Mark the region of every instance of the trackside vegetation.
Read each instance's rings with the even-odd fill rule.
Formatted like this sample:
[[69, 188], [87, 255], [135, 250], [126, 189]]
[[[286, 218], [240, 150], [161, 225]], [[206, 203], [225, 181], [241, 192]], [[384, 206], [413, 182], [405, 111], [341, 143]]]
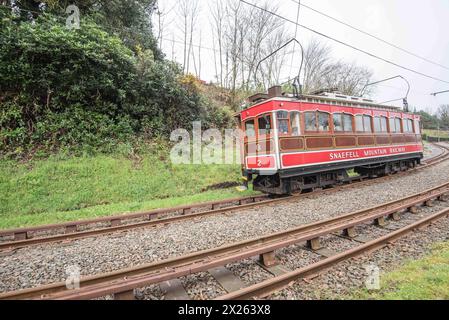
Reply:
[[[47, 1], [44, 9], [34, 0], [19, 1], [20, 11], [0, 5], [0, 229], [59, 222], [205, 201], [216, 200], [245, 195], [232, 189], [219, 189], [223, 185], [236, 184], [240, 177], [240, 166], [172, 166], [169, 157], [170, 144], [168, 140], [172, 131], [179, 128], [192, 129], [192, 121], [201, 121], [203, 129], [215, 128], [222, 129], [234, 127], [232, 114], [236, 109], [227, 103], [226, 93], [220, 95], [220, 99], [214, 98], [219, 89], [183, 72], [179, 65], [167, 60], [159, 49], [152, 32], [151, 16], [156, 7], [156, 0], [76, 0], [72, 1], [58, 0]], [[80, 29], [67, 29], [65, 9], [70, 4], [75, 4], [80, 10]]]
[[31, 20], [13, 16], [2, 8], [0, 12], [0, 39], [1, 44], [0, 59], [0, 157], [21, 158], [32, 155], [45, 155], [55, 153], [61, 150], [69, 151], [76, 155], [84, 153], [113, 153], [118, 143], [134, 141], [138, 138], [150, 140], [159, 137], [167, 137], [176, 128], [190, 128], [192, 121], [202, 121], [204, 128], [221, 128], [231, 126], [232, 113], [230, 109], [216, 103], [201, 92], [200, 83], [196, 78], [183, 75], [178, 65], [158, 57], [159, 53], [142, 43], [134, 41], [129, 43], [129, 37], [124, 36], [125, 41], [105, 26], [98, 23], [93, 17], [83, 15], [80, 30], [70, 30], [65, 25], [65, 21], [50, 13], [42, 13]]
[[173, 165], [167, 160], [168, 152], [148, 147], [153, 151], [139, 154], [128, 153], [91, 156], [69, 157], [65, 158], [60, 154], [46, 159], [29, 161], [22, 163], [12, 160], [0, 162], [0, 225], [1, 229], [60, 222], [167, 207], [245, 196], [256, 193], [249, 191], [241, 193], [232, 188], [222, 189], [221, 185], [240, 182], [240, 170], [238, 165]]
[[360, 299], [395, 300], [445, 300], [449, 299], [449, 242], [437, 244], [428, 256], [420, 260], [407, 262], [403, 266], [392, 272], [386, 274], [381, 277], [381, 290], [377, 291], [361, 291], [354, 294], [353, 299]]

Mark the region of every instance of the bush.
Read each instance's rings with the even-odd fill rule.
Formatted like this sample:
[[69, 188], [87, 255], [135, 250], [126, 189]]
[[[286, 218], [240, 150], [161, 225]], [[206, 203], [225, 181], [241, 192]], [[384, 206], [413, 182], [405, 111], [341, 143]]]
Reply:
[[94, 22], [88, 19], [82, 21], [82, 29], [72, 31], [66, 28], [64, 23], [50, 15], [41, 15], [33, 22], [16, 20], [3, 12], [0, 16], [0, 40], [2, 48], [0, 52], [0, 154], [18, 155], [39, 149], [54, 151], [62, 148], [75, 151], [89, 149], [106, 152], [119, 142], [126, 142], [140, 135], [149, 139], [160, 136], [166, 136], [177, 127], [190, 128], [192, 121], [201, 120], [209, 127], [221, 126], [231, 119], [229, 112], [213, 106], [209, 100], [203, 97], [198, 87], [185, 80], [179, 67], [175, 64], [159, 59], [155, 60], [153, 51], [138, 46], [132, 51], [126, 47], [120, 39], [104, 31]]

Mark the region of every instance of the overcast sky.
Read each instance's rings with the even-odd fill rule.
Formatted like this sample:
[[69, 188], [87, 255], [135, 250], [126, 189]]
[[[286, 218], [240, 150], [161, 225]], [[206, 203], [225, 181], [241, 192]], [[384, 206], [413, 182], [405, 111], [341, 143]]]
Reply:
[[[405, 0], [302, 0], [303, 3], [379, 37], [398, 46], [449, 68], [449, 0], [435, 0], [427, 1]], [[449, 84], [426, 78], [375, 59], [334, 42], [320, 37], [299, 27], [297, 38], [305, 44], [313, 37], [321, 40], [332, 48], [334, 58], [357, 63], [368, 67], [374, 71], [374, 81], [398, 75], [402, 75], [410, 81], [412, 90], [409, 96], [409, 105], [428, 110], [435, 111], [438, 105], [449, 103], [449, 93], [434, 98], [430, 93], [449, 89]], [[449, 82], [449, 70], [426, 62], [400, 51], [302, 7], [299, 22], [304, 25], [401, 65]], [[375, 100], [381, 102], [404, 97], [406, 90], [406, 85], [401, 79], [381, 84], [376, 89]], [[198, 45], [200, 29], [202, 36], [202, 46], [212, 48], [208, 3], [213, 0], [200, 0], [202, 9], [200, 13], [198, 27], [195, 33], [194, 44]], [[164, 34], [163, 50], [168, 58], [172, 57], [172, 43], [168, 40], [182, 41], [182, 35], [178, 28], [174, 9], [166, 18], [166, 24]], [[213, 50], [202, 49], [202, 79], [208, 81], [214, 80]], [[296, 20], [297, 0], [272, 0], [278, 2], [280, 8], [279, 13], [291, 20]], [[164, 12], [176, 7], [177, 0], [162, 0], [160, 5]], [[175, 42], [175, 60], [182, 62], [182, 45]], [[295, 25], [287, 24], [289, 34], [293, 37], [295, 32]], [[262, 3], [257, 0], [246, 0], [252, 3]], [[401, 102], [394, 103], [394, 105], [401, 106]]]

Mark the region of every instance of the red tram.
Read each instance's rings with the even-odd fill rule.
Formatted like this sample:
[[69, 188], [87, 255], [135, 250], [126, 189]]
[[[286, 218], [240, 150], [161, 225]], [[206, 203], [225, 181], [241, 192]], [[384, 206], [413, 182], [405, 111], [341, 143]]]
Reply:
[[253, 189], [272, 194], [288, 194], [308, 189], [320, 188], [341, 183], [349, 179], [348, 171], [353, 170], [361, 176], [372, 177], [403, 171], [418, 165], [423, 157], [423, 147], [420, 126], [420, 117], [403, 111], [395, 107], [380, 105], [366, 99], [346, 96], [334, 93], [319, 92], [312, 95], [303, 95], [299, 98], [282, 94], [280, 87], [272, 87], [267, 94], [257, 94], [249, 99], [252, 105], [238, 114], [241, 129], [246, 132], [242, 151], [244, 158], [243, 173], [247, 180], [253, 182]]

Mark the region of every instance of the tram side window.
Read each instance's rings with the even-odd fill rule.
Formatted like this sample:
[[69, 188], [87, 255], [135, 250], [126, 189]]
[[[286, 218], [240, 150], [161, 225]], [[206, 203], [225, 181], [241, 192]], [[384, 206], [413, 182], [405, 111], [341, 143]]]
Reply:
[[306, 112], [305, 115], [305, 123], [306, 131], [311, 132], [329, 132], [330, 130], [330, 114], [323, 112]]
[[357, 116], [356, 117], [356, 131], [359, 132], [372, 132], [371, 118], [373, 117], [365, 115], [364, 116], [360, 115], [359, 115]]
[[289, 125], [288, 112], [284, 111], [280, 111], [276, 113], [277, 119], [278, 130], [280, 135], [288, 135], [289, 133]]
[[321, 131], [326, 132], [330, 131], [330, 115], [327, 113], [319, 112], [317, 113], [318, 117], [318, 131]]
[[403, 119], [403, 129], [404, 133], [406, 133], [410, 132], [408, 119]]
[[391, 118], [389, 119], [390, 133], [396, 133], [395, 121], [394, 118]]
[[246, 122], [245, 121], [245, 126], [246, 136], [249, 137], [255, 137], [255, 125], [254, 120], [250, 120]]
[[414, 132], [413, 125], [413, 121], [411, 119], [408, 119], [404, 120], [404, 125], [406, 122], [407, 126], [406, 124], [406, 130], [404, 127], [404, 131], [406, 131], [408, 133], [412, 133]]
[[290, 117], [290, 123], [292, 132], [292, 136], [299, 136], [300, 134], [300, 113], [298, 112], [291, 112]]
[[397, 133], [401, 133], [402, 132], [401, 127], [401, 119], [399, 118], [395, 118], [395, 122], [396, 130]]
[[337, 113], [339, 114], [334, 114], [333, 117], [334, 131], [337, 132], [343, 132], [344, 130], [344, 126], [342, 120], [342, 114]]
[[381, 117], [381, 122], [382, 132], [383, 132], [387, 133], [388, 131], [387, 121], [387, 117]]
[[351, 115], [337, 113], [333, 115], [334, 129], [335, 132], [353, 132], [352, 117]]
[[387, 118], [385, 117], [375, 117], [374, 120], [374, 129], [376, 133], [381, 133], [388, 132], [387, 123]]
[[374, 120], [374, 131], [377, 133], [382, 132], [381, 118], [379, 117], [375, 117]]
[[347, 132], [353, 132], [353, 115], [343, 114], [343, 119], [344, 131]]
[[364, 132], [364, 127], [363, 116], [359, 115], [357, 115], [356, 118], [356, 131], [359, 132]]
[[271, 134], [271, 127], [272, 129], [271, 122], [271, 117], [270, 115], [266, 115], [258, 118], [258, 134], [259, 136], [263, 135], [267, 135]]
[[364, 131], [367, 132], [372, 132], [371, 120], [371, 116], [363, 116], [364, 124]]
[[420, 121], [418, 120], [414, 120], [415, 133], [417, 134], [421, 134], [420, 125]]
[[307, 112], [304, 114], [305, 120], [305, 127], [306, 131], [311, 131], [313, 132], [317, 130], [316, 115], [316, 113], [314, 112]]

